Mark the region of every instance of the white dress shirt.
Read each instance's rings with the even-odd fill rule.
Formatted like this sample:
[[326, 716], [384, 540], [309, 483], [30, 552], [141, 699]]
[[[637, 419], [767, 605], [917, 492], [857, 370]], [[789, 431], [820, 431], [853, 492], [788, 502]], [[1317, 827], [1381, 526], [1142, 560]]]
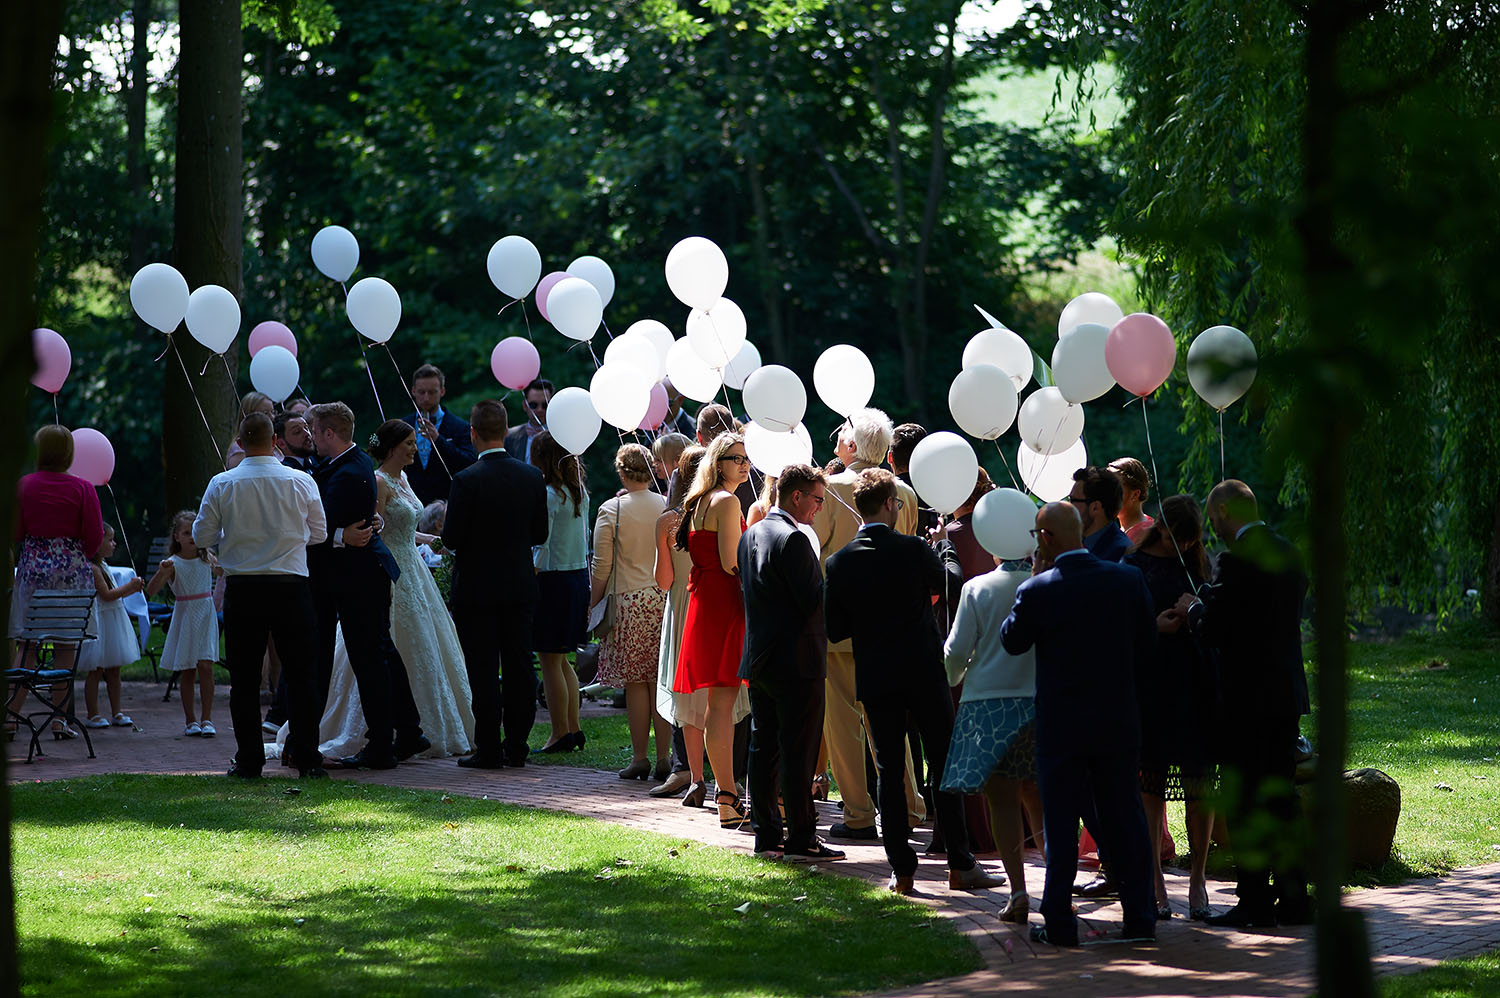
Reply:
[[218, 560], [226, 575], [307, 575], [306, 546], [323, 542], [327, 535], [325, 514], [316, 484], [308, 474], [284, 466], [273, 456], [248, 456], [235, 468], [217, 475], [208, 484], [192, 531], [195, 543], [203, 547], [219, 546]]

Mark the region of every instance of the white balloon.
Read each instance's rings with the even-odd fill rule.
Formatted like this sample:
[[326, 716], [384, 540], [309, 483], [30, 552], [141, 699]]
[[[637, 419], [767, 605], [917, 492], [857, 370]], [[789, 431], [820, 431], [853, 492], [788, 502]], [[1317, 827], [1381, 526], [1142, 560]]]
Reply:
[[663, 323], [654, 319], [642, 319], [630, 325], [624, 335], [642, 335], [654, 345], [660, 360], [661, 368], [665, 373], [667, 356], [676, 341], [670, 329]]
[[971, 445], [958, 435], [946, 430], [926, 435], [916, 446], [911, 455], [910, 470], [912, 485], [923, 502], [941, 514], [951, 513], [965, 503], [976, 487], [979, 466], [977, 457]]
[[188, 329], [193, 338], [213, 353], [222, 354], [230, 347], [239, 330], [241, 322], [241, 312], [239, 304], [232, 293], [219, 285], [206, 285], [197, 289], [190, 295], [185, 317]]
[[993, 440], [1008, 430], [1016, 416], [1018, 405], [1017, 391], [1011, 378], [1001, 369], [989, 364], [979, 364], [965, 369], [956, 376], [950, 387], [948, 398], [950, 411], [956, 423], [965, 433], [983, 440]]
[[1187, 357], [1188, 379], [1196, 393], [1214, 408], [1221, 411], [1244, 395], [1255, 380], [1257, 369], [1257, 352], [1251, 339], [1239, 329], [1226, 325], [1217, 325], [1202, 331], [1191, 343]]
[[537, 247], [527, 238], [519, 235], [507, 235], [494, 243], [488, 253], [486, 263], [488, 274], [493, 284], [504, 294], [514, 299], [523, 298], [534, 289], [541, 275], [542, 261]]
[[724, 383], [729, 387], [736, 390], [742, 390], [749, 375], [762, 366], [762, 359], [758, 349], [755, 345], [747, 340], [723, 370]]
[[858, 348], [847, 344], [838, 344], [828, 348], [821, 354], [814, 367], [813, 379], [816, 392], [825, 405], [838, 414], [847, 418], [853, 412], [868, 405], [875, 387], [875, 375], [873, 367], [866, 354]]
[[666, 364], [667, 376], [671, 379], [674, 389], [687, 398], [704, 403], [712, 401], [719, 391], [723, 383], [721, 373], [708, 366], [685, 338], [674, 342], [668, 354]]
[[697, 235], [680, 240], [668, 254], [665, 265], [666, 280], [673, 295], [692, 308], [709, 310], [723, 296], [728, 280], [728, 263], [723, 251], [711, 240]]
[[1058, 326], [1059, 336], [1065, 335], [1079, 325], [1086, 323], [1092, 323], [1111, 328], [1124, 316], [1123, 310], [1107, 295], [1097, 292], [1087, 292], [1072, 299], [1064, 308], [1061, 313]]
[[606, 363], [596, 371], [590, 382], [589, 395], [596, 411], [605, 422], [624, 430], [635, 430], [646, 415], [650, 402], [650, 390], [653, 383], [635, 367]]
[[1033, 450], [1045, 455], [1066, 451], [1083, 434], [1085, 415], [1082, 407], [1068, 402], [1056, 387], [1049, 386], [1032, 393], [1021, 406], [1017, 424], [1023, 442]]
[[1073, 484], [1073, 473], [1077, 470], [1088, 466], [1088, 456], [1084, 441], [1080, 438], [1068, 449], [1058, 454], [1048, 455], [1041, 454], [1023, 443], [1019, 446], [1017, 454], [1017, 472], [1023, 483], [1032, 493], [1045, 502], [1057, 502], [1070, 495]]
[[[601, 307], [608, 305], [616, 288], [616, 281], [611, 269], [605, 261], [596, 256], [586, 255], [573, 260], [566, 268], [566, 273], [585, 280], [594, 286], [598, 293], [601, 301]], [[549, 295], [549, 311], [551, 307]]]
[[597, 330], [602, 320], [603, 304], [597, 289], [586, 280], [576, 277], [568, 277], [559, 281], [551, 288], [546, 297], [546, 304], [550, 323], [563, 335], [579, 341], [588, 341]]
[[359, 246], [352, 232], [342, 226], [332, 225], [320, 229], [312, 238], [311, 255], [317, 269], [327, 277], [341, 283], [347, 281], [357, 267], [359, 258]]
[[149, 325], [161, 332], [171, 333], [180, 325], [186, 314], [190, 298], [187, 282], [175, 268], [163, 263], [152, 263], [144, 266], [133, 277], [130, 287], [130, 300], [138, 316]]
[[596, 440], [602, 425], [601, 418], [592, 401], [589, 392], [579, 387], [571, 386], [560, 390], [550, 400], [548, 408], [547, 428], [557, 442], [570, 454], [581, 454]]
[[642, 334], [628, 331], [610, 342], [604, 351], [603, 362], [604, 366], [621, 365], [637, 370], [650, 386], [665, 376], [665, 364], [650, 339]]
[[767, 476], [778, 477], [788, 464], [811, 464], [813, 451], [810, 435], [803, 424], [799, 423], [789, 432], [774, 431], [752, 420], [744, 426], [745, 449], [754, 467]]
[[1052, 367], [1054, 381], [1064, 398], [1073, 403], [1087, 402], [1106, 394], [1116, 383], [1108, 368], [1105, 357], [1105, 345], [1110, 327], [1093, 323], [1082, 323], [1062, 336], [1053, 350]]
[[733, 359], [746, 341], [747, 323], [742, 311], [736, 303], [726, 298], [720, 298], [708, 311], [693, 309], [689, 314], [686, 324], [686, 337], [696, 351], [710, 367], [721, 370]]
[[966, 345], [962, 357], [962, 368], [966, 369], [981, 364], [988, 364], [998, 368], [1009, 376], [1017, 392], [1024, 388], [1033, 376], [1034, 364], [1031, 348], [1019, 335], [1002, 326], [981, 331], [971, 338]]
[[402, 314], [402, 307], [399, 294], [389, 282], [377, 277], [369, 277], [357, 282], [349, 291], [346, 302], [346, 309], [350, 322], [359, 333], [376, 343], [384, 343], [389, 341], [398, 325]]
[[271, 398], [273, 402], [280, 403], [293, 393], [300, 380], [300, 369], [296, 356], [283, 346], [273, 344], [260, 348], [250, 362], [250, 378], [254, 388]]
[[1012, 488], [999, 488], [985, 494], [976, 505], [972, 521], [972, 527], [975, 537], [992, 556], [1005, 560], [1019, 560], [1032, 554], [1037, 546], [1029, 531], [1034, 528], [1037, 507], [1034, 501], [1024, 493]]
[[781, 365], [767, 365], [756, 369], [745, 382], [742, 395], [746, 412], [753, 419], [772, 431], [789, 432], [801, 421], [806, 412], [807, 398], [805, 387], [795, 372]]

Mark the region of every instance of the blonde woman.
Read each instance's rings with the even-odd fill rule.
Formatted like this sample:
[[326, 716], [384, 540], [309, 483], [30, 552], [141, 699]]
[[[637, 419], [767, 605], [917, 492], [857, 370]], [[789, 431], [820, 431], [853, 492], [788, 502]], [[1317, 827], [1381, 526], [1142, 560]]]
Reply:
[[707, 688], [709, 697], [705, 727], [683, 725], [688, 758], [695, 782], [701, 782], [702, 756], [705, 748], [717, 779], [716, 801], [722, 828], [741, 828], [748, 820], [748, 812], [734, 780], [733, 757], [734, 705], [742, 684], [738, 674], [745, 629], [744, 606], [738, 578], [737, 547], [746, 526], [735, 491], [749, 476], [750, 467], [741, 434], [722, 433], [707, 448], [683, 504], [683, 516], [676, 535], [677, 546], [692, 555], [689, 597], [674, 692], [688, 694]]
[[654, 714], [654, 687], [657, 676], [659, 646], [666, 594], [654, 584], [655, 524], [665, 508], [665, 500], [652, 489], [652, 455], [640, 444], [626, 444], [618, 449], [614, 465], [624, 491], [600, 505], [594, 531], [594, 558], [590, 607], [609, 595], [615, 599], [615, 622], [600, 647], [599, 678], [612, 686], [624, 686], [633, 762], [617, 774], [623, 779], [646, 779], [654, 775], [646, 753], [653, 726], [656, 734], [657, 761], [654, 773], [657, 782], [664, 781], [669, 772], [670, 724]]

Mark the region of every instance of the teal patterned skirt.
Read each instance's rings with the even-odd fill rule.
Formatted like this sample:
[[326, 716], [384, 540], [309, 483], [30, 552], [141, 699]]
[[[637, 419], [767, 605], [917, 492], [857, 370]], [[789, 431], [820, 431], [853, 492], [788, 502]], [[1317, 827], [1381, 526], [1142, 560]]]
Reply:
[[941, 791], [978, 794], [991, 775], [1018, 780], [1035, 779], [1034, 750], [1035, 708], [1032, 698], [995, 698], [961, 702], [955, 719]]

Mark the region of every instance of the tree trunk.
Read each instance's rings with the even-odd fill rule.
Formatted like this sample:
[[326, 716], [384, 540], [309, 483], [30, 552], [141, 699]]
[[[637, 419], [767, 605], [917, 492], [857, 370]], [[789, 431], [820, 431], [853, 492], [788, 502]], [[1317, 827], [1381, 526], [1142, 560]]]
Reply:
[[[174, 261], [192, 289], [218, 283], [239, 298], [242, 291], [242, 224], [241, 71], [242, 49], [241, 9], [238, 0], [187, 0], [180, 9], [179, 102], [174, 213]], [[165, 359], [162, 442], [166, 497], [168, 512], [196, 507], [207, 480], [223, 467], [222, 455], [233, 437], [238, 411], [233, 375], [237, 370], [238, 346], [221, 361], [191, 339], [184, 327], [172, 335], [176, 347]]]
[[[127, 143], [126, 150], [127, 188], [131, 202], [137, 209], [130, 228], [127, 270], [132, 275], [149, 262], [147, 258], [149, 235], [144, 220], [144, 207], [148, 202], [150, 176], [147, 164], [146, 143], [149, 50], [148, 37], [151, 20], [151, 0], [134, 0], [132, 7], [133, 38], [126, 103]], [[148, 333], [147, 327], [137, 319], [137, 332], [144, 338]]]
[[[38, 238], [41, 226], [46, 159], [52, 112], [51, 71], [62, 22], [62, 0], [36, 0], [8, 8], [7, 16], [0, 19], [0, 132], [8, 153], [0, 159], [0, 234], [0, 413], [9, 427], [24, 427], [27, 423], [27, 382], [36, 365], [30, 339], [36, 320], [34, 292]], [[11, 854], [11, 797], [0, 792], [0, 888], [5, 902], [0, 917], [0, 998], [15, 998], [19, 993], [14, 893]], [[13, 432], [0, 438], [0, 523], [12, 524], [15, 513], [16, 482], [29, 451], [30, 434]], [[8, 786], [5, 752], [0, 752], [0, 786]], [[0, 619], [8, 622], [9, 598], [0, 609]]]
[[[1308, 532], [1311, 540], [1314, 589], [1318, 700], [1316, 802], [1317, 968], [1319, 993], [1344, 998], [1374, 998], [1375, 990], [1362, 915], [1341, 907], [1342, 882], [1347, 864], [1342, 776], [1347, 748], [1347, 543], [1344, 520], [1347, 491], [1347, 445], [1362, 402], [1354, 393], [1321, 392], [1311, 377], [1302, 391], [1319, 399], [1309, 407], [1321, 410], [1327, 432], [1317, 436], [1305, 453], [1310, 473]], [[1334, 161], [1337, 124], [1349, 105], [1337, 73], [1339, 42], [1352, 14], [1347, 0], [1316, 0], [1308, 6], [1304, 70], [1307, 81], [1302, 136], [1302, 205], [1296, 221], [1310, 329], [1315, 342], [1326, 336], [1330, 353], [1349, 328], [1343, 291], [1354, 286], [1352, 263], [1338, 246]]]
[[1493, 625], [1500, 627], [1500, 492], [1497, 492], [1494, 502], [1494, 517], [1488, 547], [1488, 553], [1485, 574], [1481, 589], [1481, 606], [1484, 617]]

